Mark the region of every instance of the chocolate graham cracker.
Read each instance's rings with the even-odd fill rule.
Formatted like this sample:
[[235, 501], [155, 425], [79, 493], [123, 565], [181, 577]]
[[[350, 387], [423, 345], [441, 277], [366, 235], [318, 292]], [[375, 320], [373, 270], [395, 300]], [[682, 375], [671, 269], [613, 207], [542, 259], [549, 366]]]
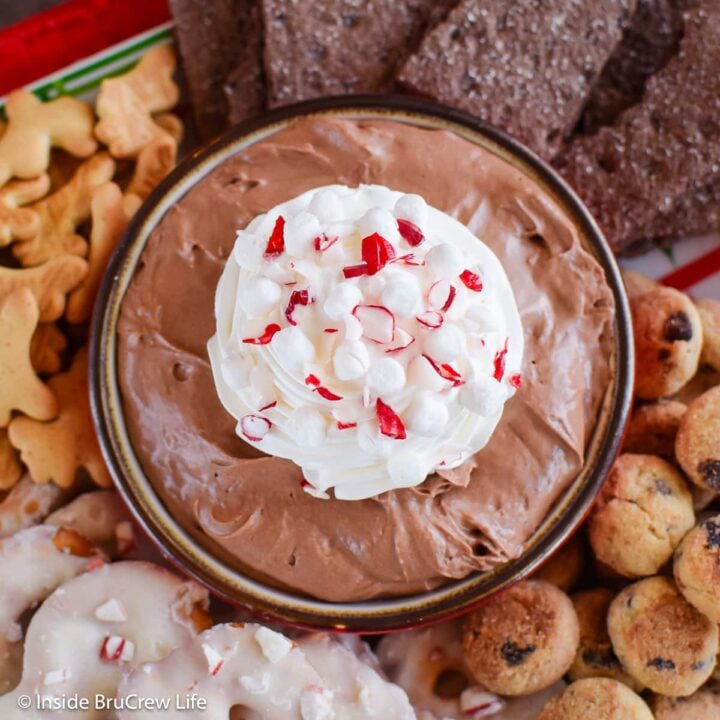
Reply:
[[423, 39], [418, 51], [409, 58], [398, 74], [399, 82], [408, 89], [468, 111], [493, 124], [505, 129], [546, 158], [551, 158], [576, 124], [589, 91], [622, 36], [623, 29], [636, 5], [636, 0], [545, 0], [463, 0], [446, 19]]
[[204, 139], [209, 139], [226, 128], [229, 122], [235, 122], [260, 112], [264, 106], [264, 85], [261, 49], [262, 38], [259, 0], [169, 0], [175, 21], [178, 40], [199, 132]]
[[681, 0], [638, 0], [637, 8], [616, 50], [608, 61], [591, 94], [583, 114], [581, 125], [584, 132], [594, 132], [601, 126], [611, 124], [621, 112], [641, 99], [648, 78], [664, 66], [677, 51], [683, 28]]
[[557, 164], [599, 221], [613, 247], [618, 251], [629, 251], [651, 238], [668, 238], [717, 228], [718, 212], [715, 206], [720, 180], [720, 76], [717, 69], [720, 65], [720, 4], [715, 0], [703, 0], [685, 13], [685, 30], [678, 54], [660, 71], [648, 80], [643, 102], [625, 111], [613, 126], [601, 129], [596, 135], [575, 139]]
[[262, 0], [265, 38], [264, 51], [268, 90], [268, 105], [276, 106], [319, 96], [384, 90], [390, 85], [393, 71], [409, 50], [416, 47], [428, 25], [440, 20], [455, 0], [332, 0], [328, 2], [313, 0]]

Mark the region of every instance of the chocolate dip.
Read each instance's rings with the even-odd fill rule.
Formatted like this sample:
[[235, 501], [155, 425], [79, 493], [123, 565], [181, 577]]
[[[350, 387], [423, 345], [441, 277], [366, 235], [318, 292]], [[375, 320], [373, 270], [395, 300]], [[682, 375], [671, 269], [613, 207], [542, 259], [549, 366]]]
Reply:
[[[509, 164], [451, 132], [422, 129], [391, 121], [354, 121], [309, 116], [223, 162], [168, 212], [151, 236], [122, 306], [118, 357], [125, 416], [138, 459], [172, 514], [216, 553], [253, 576], [328, 601], [352, 601], [419, 592], [517, 557], [554, 502], [579, 472], [609, 378], [613, 336], [613, 300], [600, 265], [582, 248], [573, 226], [543, 190]], [[417, 488], [393, 491], [367, 501], [319, 500], [301, 491], [301, 470], [289, 461], [259, 454], [235, 436], [235, 421], [222, 407], [215, 391], [205, 344], [215, 331], [214, 290], [239, 228], [273, 206], [314, 187], [333, 184], [375, 183], [423, 196], [429, 204], [461, 220], [496, 253], [510, 278], [522, 318], [526, 339], [523, 388], [507, 403], [502, 420], [487, 446], [469, 464], [442, 477], [434, 476]]]

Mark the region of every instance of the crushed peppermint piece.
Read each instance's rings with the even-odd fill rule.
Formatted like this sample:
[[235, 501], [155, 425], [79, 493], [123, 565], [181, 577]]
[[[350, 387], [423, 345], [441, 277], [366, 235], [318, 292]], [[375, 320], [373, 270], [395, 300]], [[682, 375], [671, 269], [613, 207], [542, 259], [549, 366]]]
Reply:
[[482, 280], [478, 274], [466, 269], [459, 276], [460, 279], [468, 289], [474, 292], [480, 292], [483, 288]]
[[276, 258], [284, 252], [285, 247], [284, 236], [285, 220], [282, 216], [278, 216], [272, 232], [267, 244], [264, 254], [266, 258]]
[[112, 635], [106, 635], [101, 646], [100, 654], [100, 658], [103, 662], [110, 663], [130, 662], [134, 658], [135, 645], [129, 640], [120, 636]]
[[271, 323], [265, 327], [263, 334], [257, 337], [251, 337], [245, 338], [241, 341], [246, 344], [263, 345], [269, 344], [274, 336], [281, 328], [279, 324], [275, 323]]
[[128, 614], [124, 605], [118, 600], [114, 598], [111, 598], [96, 609], [95, 613], [96, 619], [106, 622], [120, 623], [128, 620]]
[[240, 419], [240, 429], [245, 438], [251, 441], [260, 441], [265, 437], [273, 425], [267, 418], [257, 415], [247, 415]]
[[399, 232], [402, 238], [410, 245], [414, 247], [419, 245], [424, 241], [425, 237], [419, 227], [411, 221], [404, 219], [398, 219], [397, 222]]
[[255, 632], [254, 637], [266, 659], [272, 663], [276, 663], [283, 659], [293, 649], [293, 642], [282, 634], [265, 627], [261, 627]]
[[300, 712], [302, 720], [335, 720], [336, 716], [333, 707], [333, 701], [334, 695], [330, 689], [313, 685], [307, 688], [302, 694], [300, 700]]
[[384, 268], [388, 263], [395, 259], [396, 255], [395, 251], [391, 243], [376, 232], [362, 239], [361, 248], [361, 254], [363, 262], [366, 266], [368, 275], [374, 275]]
[[208, 673], [211, 677], [217, 676], [224, 664], [225, 660], [224, 658], [214, 647], [207, 643], [203, 643], [202, 646], [203, 653], [207, 661]]
[[43, 682], [44, 686], [52, 686], [65, 683], [72, 677], [72, 673], [70, 669], [64, 668], [54, 670], [50, 671], [45, 674]]
[[494, 367], [493, 376], [499, 383], [503, 378], [505, 373], [506, 359], [508, 348], [509, 338], [506, 338], [503, 348], [496, 353], [493, 362], [493, 369]]
[[406, 431], [403, 423], [400, 417], [393, 411], [391, 407], [378, 398], [376, 401], [376, 409], [380, 430], [383, 435], [396, 439], [403, 440], [407, 437]]

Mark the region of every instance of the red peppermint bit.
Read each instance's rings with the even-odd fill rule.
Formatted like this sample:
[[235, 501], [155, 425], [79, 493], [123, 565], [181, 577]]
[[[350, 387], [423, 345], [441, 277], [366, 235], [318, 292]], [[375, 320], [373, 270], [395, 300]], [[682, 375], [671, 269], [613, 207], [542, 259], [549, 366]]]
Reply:
[[374, 233], [362, 239], [361, 255], [364, 262], [367, 267], [367, 274], [373, 275], [380, 271], [389, 262], [395, 259], [396, 255], [394, 248], [387, 240], [377, 233]]
[[439, 364], [430, 357], [424, 354], [423, 356], [431, 365], [436, 372], [444, 379], [450, 381], [454, 387], [462, 385], [465, 381], [460, 373], [448, 363]]
[[426, 265], [425, 261], [421, 261], [417, 259], [413, 253], [409, 253], [404, 255], [397, 258], [397, 261], [402, 261], [405, 265], [417, 267]]
[[353, 316], [359, 321], [362, 327], [364, 336], [373, 341], [380, 344], [386, 344], [394, 342], [395, 334], [396, 320], [392, 312], [383, 306], [375, 305], [357, 305], [352, 312]]
[[260, 410], [257, 411], [262, 412], [271, 409], [277, 406], [277, 401], [273, 401], [269, 403], [258, 409]]
[[273, 257], [277, 257], [283, 253], [285, 245], [284, 238], [284, 231], [285, 221], [282, 216], [278, 216], [272, 232], [267, 244], [264, 255], [269, 258]]
[[262, 335], [255, 338], [246, 338], [241, 342], [248, 344], [261, 345], [265, 345], [270, 343], [273, 337], [281, 328], [279, 324], [273, 323], [268, 325], [267, 325]]
[[322, 234], [316, 237], [313, 242], [315, 250], [319, 252], [324, 252], [330, 247], [337, 242], [339, 238], [338, 236], [328, 237], [326, 233], [322, 233]]
[[300, 487], [304, 489], [308, 487], [311, 487], [311, 485], [306, 479], [302, 478], [300, 482]]
[[295, 309], [298, 305], [302, 306], [306, 306], [314, 302], [314, 298], [310, 296], [309, 290], [305, 289], [303, 290], [294, 290], [291, 294], [285, 312], [285, 316], [289, 323], [293, 325], [297, 325], [297, 322], [292, 317]]
[[428, 302], [433, 309], [443, 312], [447, 311], [452, 305], [456, 295], [456, 288], [451, 284], [443, 279], [434, 283], [430, 288], [428, 292]]
[[357, 427], [357, 423], [355, 422], [345, 422], [337, 421], [337, 426], [338, 430], [344, 430], [353, 428]]
[[368, 267], [367, 263], [362, 263], [357, 265], [347, 266], [343, 268], [343, 274], [346, 279], [349, 279], [369, 274], [368, 271]]
[[305, 384], [311, 386], [318, 388], [321, 384], [321, 381], [317, 376], [313, 374], [309, 374], [305, 379]]
[[459, 277], [468, 289], [474, 292], [480, 292], [483, 288], [483, 284], [479, 275], [467, 269], [461, 273]]
[[509, 381], [512, 387], [519, 390], [522, 386], [522, 375], [519, 373], [515, 373], [510, 377]]
[[386, 354], [391, 354], [399, 352], [405, 349], [415, 342], [415, 337], [414, 337], [401, 328], [397, 328], [395, 334], [393, 346], [385, 351]]
[[326, 328], [325, 327], [324, 332], [329, 334], [333, 334], [338, 332], [338, 328]]
[[106, 635], [103, 641], [100, 652], [100, 659], [104, 662], [109, 663], [114, 662], [118, 662], [122, 656], [126, 641], [125, 639]]
[[240, 419], [240, 425], [241, 431], [246, 438], [251, 441], [258, 441], [262, 440], [272, 427], [272, 423], [267, 419], [258, 415], [247, 415]]
[[408, 220], [402, 219], [398, 219], [397, 223], [399, 232], [403, 239], [410, 245], [414, 247], [420, 245], [425, 239], [424, 235], [418, 226]]
[[320, 396], [329, 401], [338, 401], [343, 399], [343, 397], [336, 394], [331, 391], [325, 387], [321, 386], [314, 389]]
[[417, 321], [422, 325], [428, 328], [433, 329], [439, 328], [443, 323], [444, 319], [442, 314], [439, 312], [431, 310], [432, 311], [425, 311], [416, 317]]
[[407, 435], [404, 425], [400, 417], [393, 411], [391, 407], [378, 398], [376, 402], [376, 410], [379, 423], [380, 432], [384, 435], [392, 438], [401, 440], [406, 439]]
[[504, 346], [502, 350], [496, 352], [494, 359], [494, 370], [493, 377], [498, 381], [502, 381], [505, 371], [506, 356], [508, 351], [508, 346], [509, 338], [506, 338]]

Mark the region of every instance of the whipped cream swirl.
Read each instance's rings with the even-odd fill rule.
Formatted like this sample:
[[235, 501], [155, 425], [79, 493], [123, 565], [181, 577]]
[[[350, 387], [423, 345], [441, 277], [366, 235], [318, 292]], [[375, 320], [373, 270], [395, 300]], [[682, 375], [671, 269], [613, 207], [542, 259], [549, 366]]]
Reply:
[[524, 335], [511, 286], [497, 257], [463, 225], [418, 197], [373, 184], [353, 188], [335, 185], [311, 190], [255, 218], [240, 232], [217, 289], [215, 307], [217, 330], [208, 346], [217, 392], [225, 408], [236, 418], [238, 436], [267, 454], [290, 459], [303, 469], [305, 491], [324, 498], [331, 489], [337, 499], [364, 499], [396, 488], [418, 486], [433, 472], [458, 467], [487, 443], [503, 412], [504, 403], [520, 385]]

